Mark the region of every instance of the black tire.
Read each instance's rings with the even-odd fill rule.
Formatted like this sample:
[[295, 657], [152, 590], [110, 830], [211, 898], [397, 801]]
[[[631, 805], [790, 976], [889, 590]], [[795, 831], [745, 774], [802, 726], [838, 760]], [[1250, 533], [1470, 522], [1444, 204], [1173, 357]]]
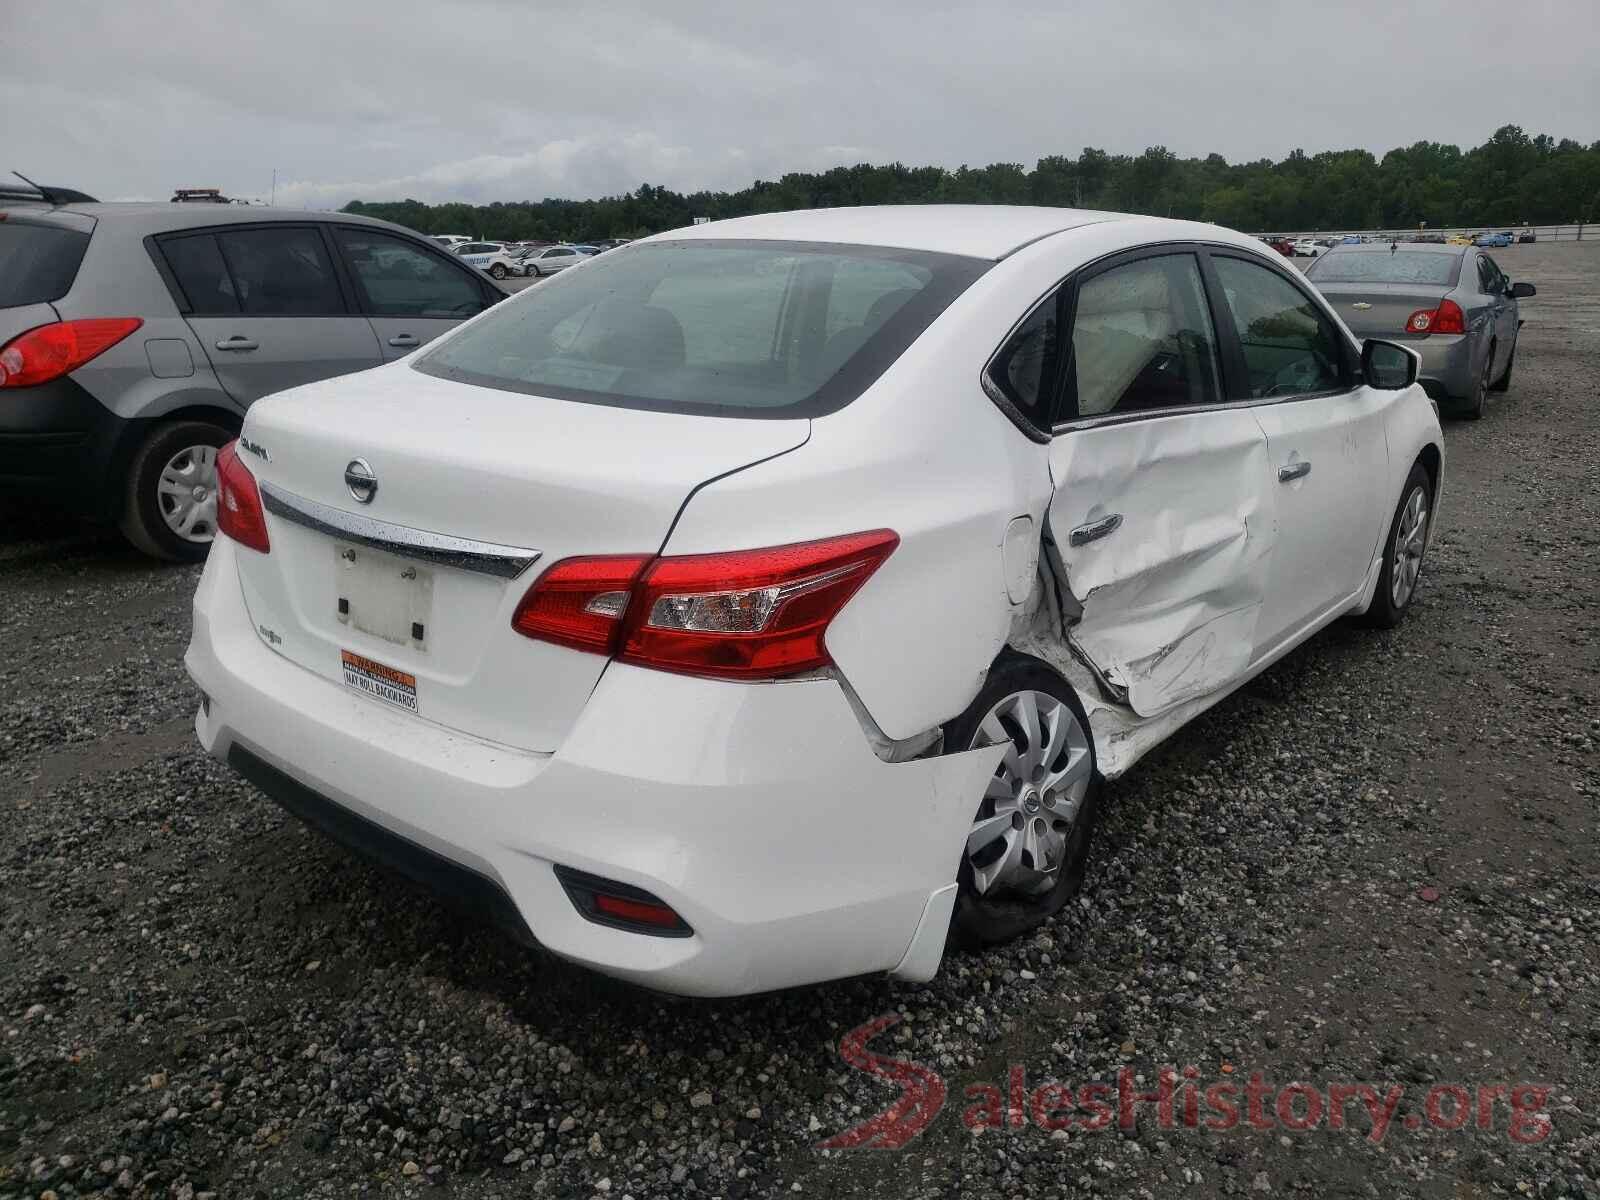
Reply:
[[119, 526], [124, 535], [136, 548], [153, 557], [178, 562], [196, 562], [205, 560], [211, 541], [188, 541], [169, 527], [163, 513], [159, 488], [162, 472], [172, 458], [188, 447], [201, 446], [220, 447], [234, 439], [235, 434], [223, 426], [204, 421], [184, 420], [156, 426], [134, 454], [128, 471]]
[[1492, 343], [1485, 354], [1483, 366], [1477, 376], [1473, 392], [1459, 409], [1459, 414], [1463, 419], [1476, 421], [1482, 419], [1486, 412], [1487, 404], [1487, 397], [1491, 384], [1490, 376], [1496, 348]]
[[[1101, 781], [1095, 764], [1092, 738], [1087, 738], [1090, 763], [1087, 786], [1074, 816], [1054, 886], [1036, 895], [985, 896], [976, 889], [973, 866], [963, 843], [958, 871], [958, 892], [948, 937], [949, 946], [969, 951], [1011, 940], [1035, 928], [1060, 911], [1081, 888], [1098, 807]], [[995, 663], [982, 690], [966, 711], [945, 725], [945, 747], [950, 752], [964, 751], [973, 745], [984, 717], [1006, 697], [1022, 691], [1038, 691], [1067, 704], [1087, 736], [1089, 725], [1078, 696], [1059, 674], [1040, 660], [1007, 650]], [[985, 801], [980, 801], [974, 811], [975, 819], [983, 813]]]
[[1373, 600], [1362, 621], [1369, 626], [1384, 629], [1396, 627], [1403, 619], [1413, 600], [1423, 563], [1422, 557], [1417, 559], [1417, 575], [1399, 603], [1394, 599], [1394, 575], [1396, 560], [1396, 543], [1401, 531], [1402, 519], [1413, 496], [1419, 489], [1422, 493], [1427, 524], [1424, 529], [1423, 552], [1431, 533], [1433, 484], [1425, 468], [1419, 462], [1414, 464], [1404, 485], [1383, 544], [1383, 561]]
[[1514, 340], [1504, 371], [1498, 380], [1489, 389], [1499, 394], [1509, 391], [1516, 353], [1516, 341]]
[[500, 263], [493, 263], [489, 272], [493, 278], [498, 281], [505, 279], [508, 273], [506, 267]]

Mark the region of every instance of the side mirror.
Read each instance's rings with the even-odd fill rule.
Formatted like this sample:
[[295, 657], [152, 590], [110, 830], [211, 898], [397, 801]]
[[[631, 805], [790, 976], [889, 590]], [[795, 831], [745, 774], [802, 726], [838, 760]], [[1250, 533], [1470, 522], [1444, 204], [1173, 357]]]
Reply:
[[1537, 289], [1533, 284], [1525, 282], [1517, 282], [1510, 285], [1508, 293], [1512, 298], [1518, 299], [1531, 297], [1537, 294]]
[[1420, 367], [1420, 356], [1409, 348], [1392, 342], [1370, 339], [1363, 343], [1361, 358], [1363, 376], [1368, 386], [1384, 390], [1401, 390], [1416, 382]]

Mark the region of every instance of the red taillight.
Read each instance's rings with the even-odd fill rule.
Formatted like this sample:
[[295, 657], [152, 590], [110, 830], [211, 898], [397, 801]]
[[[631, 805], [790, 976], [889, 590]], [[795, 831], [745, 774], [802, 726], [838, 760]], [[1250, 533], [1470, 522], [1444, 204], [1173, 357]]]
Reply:
[[898, 544], [898, 535], [886, 529], [816, 541], [747, 551], [644, 559], [636, 556], [563, 560], [545, 573], [519, 604], [512, 624], [520, 633], [584, 649], [619, 655], [622, 661], [682, 673], [742, 680], [774, 678], [832, 665], [823, 639], [829, 623]]
[[217, 484], [217, 531], [245, 546], [264, 554], [271, 552], [264, 511], [255, 479], [238, 457], [235, 441], [227, 444], [219, 451], [216, 462]]
[[513, 615], [513, 628], [529, 637], [609, 655], [617, 653], [622, 623], [632, 597], [632, 588], [650, 557], [642, 555], [567, 558], [548, 569], [522, 599]]
[[1409, 316], [1405, 325], [1406, 332], [1416, 334], [1461, 334], [1465, 332], [1464, 311], [1453, 301], [1444, 298], [1435, 309], [1418, 310]]
[[82, 366], [141, 327], [142, 318], [97, 318], [72, 320], [36, 327], [17, 336], [0, 349], [0, 388], [19, 388], [50, 382]]

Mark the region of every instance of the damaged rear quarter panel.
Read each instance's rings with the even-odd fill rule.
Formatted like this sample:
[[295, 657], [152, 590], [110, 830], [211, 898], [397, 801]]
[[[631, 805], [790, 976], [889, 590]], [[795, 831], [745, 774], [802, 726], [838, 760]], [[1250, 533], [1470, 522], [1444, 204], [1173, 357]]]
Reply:
[[[1265, 437], [1251, 412], [1237, 409], [1128, 421], [1075, 430], [1058, 437], [1051, 454], [1057, 489], [1050, 511], [1066, 575], [1065, 585], [1084, 612], [1066, 634], [1140, 717], [1151, 717], [1226, 686], [1248, 670], [1267, 581], [1268, 553], [1276, 535], [1270, 495], [1262, 483], [1269, 475]], [[1111, 536], [1076, 547], [1070, 545], [1070, 530], [1114, 513], [1124, 518]]]

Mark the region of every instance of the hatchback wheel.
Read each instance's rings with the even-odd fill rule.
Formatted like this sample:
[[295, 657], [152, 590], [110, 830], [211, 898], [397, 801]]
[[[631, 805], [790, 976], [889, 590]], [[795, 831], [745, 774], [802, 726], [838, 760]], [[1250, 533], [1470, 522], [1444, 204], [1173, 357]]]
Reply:
[[1385, 543], [1383, 564], [1373, 600], [1365, 618], [1368, 624], [1381, 628], [1391, 628], [1399, 624], [1413, 600], [1423, 564], [1430, 527], [1432, 486], [1427, 474], [1420, 463], [1414, 465], [1407, 479]]
[[183, 421], [157, 427], [135, 454], [130, 468], [120, 528], [133, 545], [151, 556], [176, 561], [199, 561], [205, 558], [216, 532], [216, 451], [235, 436], [225, 428], [205, 422]]
[[503, 280], [507, 275], [507, 268], [502, 264], [496, 263], [491, 266], [490, 271], [491, 276], [497, 280]]
[[946, 747], [965, 749], [1005, 743], [1007, 750], [978, 804], [964, 844], [958, 874], [959, 889], [950, 932], [951, 944], [966, 949], [1004, 942], [1035, 927], [1060, 910], [1081, 887], [1098, 793], [1098, 778], [1086, 718], [1075, 694], [1057, 673], [1038, 660], [1007, 651], [991, 671], [988, 683], [968, 710], [946, 727]]

